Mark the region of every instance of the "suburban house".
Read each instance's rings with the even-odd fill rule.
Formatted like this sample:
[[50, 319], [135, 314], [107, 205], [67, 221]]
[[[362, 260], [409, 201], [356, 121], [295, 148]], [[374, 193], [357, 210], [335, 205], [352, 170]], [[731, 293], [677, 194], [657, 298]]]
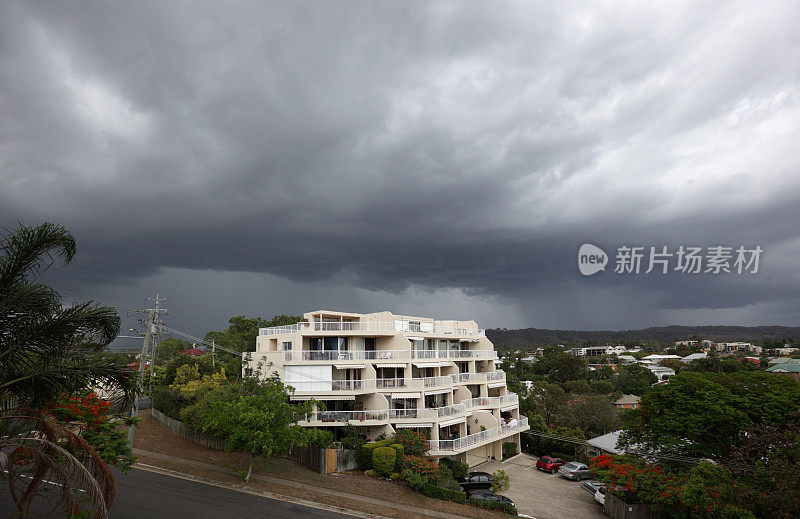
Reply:
[[289, 398], [295, 401], [313, 399], [325, 406], [316, 408], [298, 424], [309, 427], [326, 428], [333, 431], [347, 424], [355, 425], [361, 434], [372, 440], [382, 434], [390, 435], [400, 428], [414, 428], [425, 432], [429, 440], [430, 455], [453, 457], [472, 466], [491, 458], [502, 459], [502, 443], [513, 442], [520, 451], [520, 433], [529, 429], [526, 417], [520, 417], [517, 394], [507, 391], [505, 373], [497, 368], [497, 356], [492, 344], [474, 321], [443, 321], [430, 318], [395, 315], [387, 311], [365, 314], [318, 310], [304, 314], [302, 321], [294, 325], [260, 329], [254, 353], [245, 354], [244, 375], [266, 377], [275, 372], [294, 391]]
[[589, 455], [614, 454], [624, 455], [626, 451], [622, 448], [617, 448], [617, 444], [621, 431], [615, 431], [587, 440], [587, 442], [593, 449], [589, 451]]
[[737, 352], [753, 353], [760, 354], [762, 350], [762, 346], [756, 346], [750, 343], [744, 342], [722, 342], [716, 344], [717, 351], [730, 353]]
[[667, 367], [656, 365], [645, 365], [646, 368], [653, 372], [656, 376], [659, 382], [665, 381], [666, 378], [674, 376], [676, 373], [674, 369]]
[[787, 375], [792, 377], [796, 380], [800, 382], [800, 362], [795, 362], [791, 363], [775, 364], [765, 370], [766, 372], [776, 374], [783, 375]]
[[703, 352], [699, 353], [693, 353], [684, 357], [683, 357], [679, 360], [684, 363], [688, 363], [694, 360], [696, 360], [703, 359], [708, 357], [707, 353]]
[[621, 345], [613, 346], [606, 345], [604, 346], [596, 346], [577, 348], [570, 348], [569, 352], [574, 356], [591, 357], [605, 355], [621, 354], [627, 352], [626, 347]]
[[635, 395], [631, 395], [625, 394], [613, 403], [619, 409], [634, 409], [638, 408], [642, 397]]
[[667, 354], [653, 354], [645, 356], [642, 360], [649, 361], [650, 363], [658, 365], [667, 360], [681, 360], [681, 357], [677, 355]]

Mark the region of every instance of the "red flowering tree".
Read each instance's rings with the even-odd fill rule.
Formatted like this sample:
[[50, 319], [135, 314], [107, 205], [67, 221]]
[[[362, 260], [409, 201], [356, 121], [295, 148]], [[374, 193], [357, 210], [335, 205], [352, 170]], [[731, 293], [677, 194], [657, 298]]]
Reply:
[[429, 448], [428, 441], [424, 433], [410, 428], [400, 428], [395, 435], [395, 440], [403, 446], [405, 455], [421, 457], [425, 455]]

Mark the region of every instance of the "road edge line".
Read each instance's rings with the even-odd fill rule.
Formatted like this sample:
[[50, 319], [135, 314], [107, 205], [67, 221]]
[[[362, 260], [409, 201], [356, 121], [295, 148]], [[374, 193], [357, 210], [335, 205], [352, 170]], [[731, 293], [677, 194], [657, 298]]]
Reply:
[[193, 481], [217, 487], [263, 497], [282, 501], [327, 511], [341, 513], [367, 519], [391, 519], [387, 517], [312, 501], [306, 499], [283, 495], [251, 488], [245, 486], [217, 481], [209, 478], [187, 474], [181, 472], [152, 465], [140, 463], [135, 463], [133, 467], [147, 471], [186, 480]]

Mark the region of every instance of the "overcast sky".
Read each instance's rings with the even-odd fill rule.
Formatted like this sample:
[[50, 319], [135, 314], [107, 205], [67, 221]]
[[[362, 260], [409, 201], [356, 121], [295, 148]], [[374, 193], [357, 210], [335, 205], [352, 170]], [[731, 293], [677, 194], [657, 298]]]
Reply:
[[[156, 293], [167, 298], [170, 325], [197, 334], [223, 327], [230, 315], [269, 316], [321, 308], [365, 312], [382, 310], [443, 318], [475, 319], [483, 327], [618, 329], [664, 324], [799, 324], [800, 308], [800, 8], [798, 2], [494, 2], [36, 2], [11, 0], [0, 3], [0, 224], [54, 221], [70, 227], [78, 241], [78, 257], [68, 269], [53, 268], [47, 276], [57, 287], [138, 307]], [[757, 274], [614, 273], [616, 248], [623, 246], [762, 246]], [[589, 277], [578, 273], [577, 252], [582, 243], [595, 243], [611, 256], [606, 270]]]

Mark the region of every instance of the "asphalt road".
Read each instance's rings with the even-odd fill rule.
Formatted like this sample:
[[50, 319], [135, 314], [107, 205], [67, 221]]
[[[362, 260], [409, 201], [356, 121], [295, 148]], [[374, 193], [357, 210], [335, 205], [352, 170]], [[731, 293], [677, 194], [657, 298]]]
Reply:
[[[110, 519], [170, 519], [191, 518], [195, 519], [226, 518], [292, 518], [303, 517], [309, 519], [352, 519], [352, 516], [331, 512], [258, 496], [134, 468], [129, 474], [125, 475], [115, 469], [117, 496], [109, 514]], [[0, 516], [9, 517], [14, 509], [6, 486], [1, 486], [0, 491]]]

